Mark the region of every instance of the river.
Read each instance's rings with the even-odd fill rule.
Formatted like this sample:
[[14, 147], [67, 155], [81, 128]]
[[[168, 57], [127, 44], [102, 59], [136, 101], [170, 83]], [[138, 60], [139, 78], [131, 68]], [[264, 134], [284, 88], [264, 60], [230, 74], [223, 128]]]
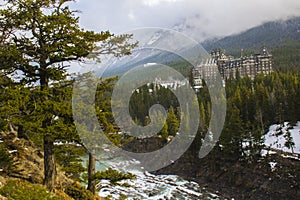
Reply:
[[119, 181], [117, 185], [113, 185], [107, 180], [102, 180], [97, 186], [99, 190], [99, 195], [102, 197], [109, 197], [112, 199], [121, 199], [122, 196], [126, 196], [128, 200], [129, 199], [154, 199], [152, 200], [161, 199], [171, 200], [180, 199], [184, 200], [199, 199], [215, 199], [213, 200], [222, 199], [226, 199], [217, 193], [219, 192], [211, 193], [205, 188], [200, 187], [196, 182], [190, 181], [185, 180], [180, 177], [176, 175], [155, 175], [143, 170], [139, 165], [139, 162], [135, 160], [129, 160], [118, 158], [111, 160], [106, 160], [101, 162], [97, 162], [96, 167], [97, 170], [104, 170], [110, 167], [119, 171], [128, 172], [132, 173], [136, 175], [136, 179]]

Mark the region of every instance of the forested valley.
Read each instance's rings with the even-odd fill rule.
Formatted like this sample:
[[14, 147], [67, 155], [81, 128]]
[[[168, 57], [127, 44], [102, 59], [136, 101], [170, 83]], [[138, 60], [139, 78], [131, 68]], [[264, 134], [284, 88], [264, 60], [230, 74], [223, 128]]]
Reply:
[[[97, 159], [80, 138], [74, 123], [72, 108], [74, 83], [79, 74], [68, 73], [70, 62], [84, 62], [88, 60], [99, 62], [99, 55], [109, 54], [118, 58], [129, 55], [139, 43], [132, 40], [132, 35], [115, 35], [107, 31], [102, 32], [86, 31], [79, 26], [79, 19], [64, 1], [48, 0], [44, 1], [6, 1], [8, 4], [0, 10], [0, 45], [0, 199], [101, 199], [98, 194], [102, 180], [109, 180], [112, 185], [121, 185], [129, 188], [128, 184], [119, 182], [123, 180], [133, 180], [137, 178], [135, 174], [115, 170], [111, 168], [101, 171], [96, 170]], [[286, 155], [277, 149], [275, 154], [268, 153], [271, 149], [264, 144], [265, 136], [271, 125], [278, 124], [281, 132], [287, 122], [291, 128], [300, 121], [300, 86], [299, 45], [296, 41], [286, 41], [283, 45], [273, 49], [274, 63], [274, 72], [268, 75], [259, 74], [253, 80], [247, 77], [225, 80], [226, 119], [221, 136], [211, 152], [205, 158], [199, 159], [198, 152], [208, 131], [211, 117], [211, 99], [207, 85], [195, 92], [199, 107], [200, 118], [197, 134], [188, 150], [182, 157], [169, 166], [154, 172], [156, 174], [174, 174], [219, 192], [226, 198], [234, 197], [238, 199], [291, 199], [299, 195], [300, 171], [299, 156], [295, 159], [294, 151], [295, 143], [291, 135], [287, 134], [284, 146], [293, 152]], [[116, 125], [111, 106], [111, 99], [114, 88], [120, 76], [105, 78], [99, 78], [96, 92], [94, 110], [103, 133], [116, 146], [134, 152], [144, 152], [156, 150], [171, 142], [177, 136], [183, 113], [176, 96], [169, 87], [152, 83], [146, 84], [132, 91], [129, 106], [130, 117], [137, 125], [146, 126], [151, 123], [149, 110], [153, 104], [160, 104], [165, 108], [167, 116], [162, 129], [154, 137], [141, 139], [124, 132]], [[169, 65], [190, 79], [190, 67], [180, 61], [175, 61]], [[269, 165], [276, 162], [278, 168], [273, 171]], [[160, 113], [155, 113], [158, 120], [164, 120]], [[82, 74], [88, 77], [92, 73]], [[126, 199], [126, 194], [119, 197]], [[190, 84], [182, 86], [191, 88]]]

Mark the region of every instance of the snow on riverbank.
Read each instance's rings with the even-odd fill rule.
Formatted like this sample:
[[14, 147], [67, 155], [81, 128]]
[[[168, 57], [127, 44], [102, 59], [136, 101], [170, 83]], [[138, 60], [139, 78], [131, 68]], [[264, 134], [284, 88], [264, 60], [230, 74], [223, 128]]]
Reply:
[[120, 199], [121, 195], [125, 195], [129, 199], [167, 199], [181, 199], [185, 200], [196, 199], [224, 199], [215, 194], [206, 191], [200, 187], [197, 183], [190, 181], [184, 180], [177, 176], [173, 175], [154, 175], [146, 172], [142, 174], [138, 172], [137, 179], [133, 180], [124, 180], [119, 182], [119, 185], [111, 185], [109, 181], [105, 180], [100, 182], [101, 188], [99, 194], [102, 197], [106, 197], [110, 196], [113, 199]]
[[[282, 125], [276, 124], [270, 126], [269, 131], [265, 134], [264, 139], [265, 137], [265, 143], [264, 141], [265, 146], [269, 147], [272, 149], [281, 150], [279, 151], [290, 153], [295, 153], [300, 154], [300, 122], [298, 122], [295, 126], [291, 126], [288, 122], [286, 122]], [[295, 144], [290, 146], [286, 143], [289, 141]]]
[[[113, 199], [119, 199], [125, 196], [129, 199], [182, 199], [186, 200], [193, 199], [225, 199], [218, 195], [211, 193], [204, 188], [200, 187], [197, 183], [191, 181], [187, 181], [175, 175], [155, 175], [142, 171], [136, 160], [130, 160], [118, 158], [113, 161], [107, 160], [97, 167], [98, 170], [105, 170], [102, 168], [110, 167], [118, 169], [125, 169], [137, 176], [136, 180], [125, 180], [121, 181], [116, 185], [111, 184], [109, 180], [102, 180], [99, 185], [99, 195], [102, 197], [110, 197]], [[270, 126], [269, 131], [264, 136], [265, 141], [264, 143], [267, 148], [263, 150], [262, 155], [280, 153], [284, 157], [299, 159], [300, 151], [300, 122], [293, 126], [286, 122], [282, 125], [277, 124]], [[268, 162], [272, 171], [276, 170], [279, 167], [277, 162]]]
[[185, 180], [178, 176], [174, 175], [155, 175], [141, 169], [138, 162], [135, 160], [129, 160], [119, 157], [113, 160], [107, 160], [96, 165], [97, 170], [104, 170], [110, 167], [114, 168], [117, 170], [127, 169], [124, 171], [132, 173], [136, 175], [136, 179], [119, 181], [118, 184], [111, 184], [109, 180], [103, 180], [96, 186], [100, 190], [98, 194], [102, 197], [109, 197], [116, 200], [122, 198], [122, 196], [126, 196], [128, 200], [129, 199], [151, 199], [149, 200], [164, 199], [168, 200], [175, 199], [189, 200], [192, 199], [226, 199], [219, 195], [210, 192], [206, 189], [199, 186], [196, 182], [190, 181]]

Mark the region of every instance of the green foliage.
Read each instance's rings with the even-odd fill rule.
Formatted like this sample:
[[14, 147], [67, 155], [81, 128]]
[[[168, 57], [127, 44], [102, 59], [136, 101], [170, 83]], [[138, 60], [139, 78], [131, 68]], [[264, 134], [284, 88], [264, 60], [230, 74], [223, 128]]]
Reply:
[[179, 129], [179, 122], [177, 118], [177, 117], [174, 112], [174, 108], [171, 106], [168, 112], [167, 118], [168, 130], [168, 134], [174, 136], [175, 136]]
[[20, 123], [21, 119], [20, 120], [21, 113], [25, 114], [27, 110], [26, 107], [29, 99], [30, 93], [29, 89], [22, 86], [21, 85], [17, 85], [12, 82], [12, 80], [0, 73], [0, 130], [8, 130], [8, 126], [10, 122], [16, 125]]
[[[10, 90], [11, 97], [3, 109], [9, 112], [4, 116], [0, 115], [0, 118], [14, 123], [35, 136], [41, 135], [37, 137], [33, 137], [40, 145], [44, 140], [45, 178], [44, 182], [51, 191], [54, 187], [55, 177], [55, 161], [53, 153], [53, 143], [56, 139], [72, 141], [79, 141], [73, 123], [71, 105], [71, 98], [72, 88], [70, 82], [66, 81], [68, 65], [65, 63], [73, 61], [83, 61], [83, 59], [94, 59], [99, 62], [99, 55], [104, 54], [111, 54], [117, 57], [130, 54], [132, 50], [138, 43], [131, 43], [132, 35], [122, 35], [116, 36], [107, 31], [97, 33], [93, 31], [86, 31], [80, 27], [78, 18], [75, 11], [72, 11], [69, 6], [70, 0], [63, 1], [59, 0], [46, 0], [42, 1], [38, 0], [5, 0], [1, 6], [0, 13], [0, 63], [1, 61], [0, 71], [8, 75], [14, 76], [16, 72], [21, 72], [20, 80], [15, 79], [15, 83], [27, 85], [24, 87], [25, 94], [20, 90]], [[4, 127], [3, 120], [0, 120], [0, 126]], [[38, 83], [39, 87], [34, 87]]]
[[106, 134], [105, 134], [109, 140], [117, 146], [121, 147], [122, 145], [127, 143], [133, 140], [134, 138], [133, 136], [129, 136], [126, 134], [122, 133], [118, 134], [120, 133], [108, 133]]
[[165, 123], [161, 131], [160, 132], [160, 136], [161, 134], [162, 138], [167, 139], [169, 135], [168, 132], [168, 125], [169, 124]]
[[[270, 125], [276, 123], [282, 123], [286, 121], [293, 123], [297, 122], [299, 119], [300, 108], [299, 104], [300, 100], [300, 68], [291, 68], [285, 71], [276, 71], [269, 75], [257, 75], [253, 81], [248, 77], [232, 80], [227, 80], [226, 85], [227, 107], [227, 115], [223, 131], [221, 135], [219, 143], [221, 147], [215, 147], [220, 150], [218, 153], [225, 159], [231, 160], [240, 159], [246, 159], [251, 161], [257, 158], [263, 146], [263, 141], [262, 137]], [[205, 86], [198, 94], [199, 106], [200, 104], [201, 121], [206, 121], [205, 125], [201, 124], [202, 131], [200, 130], [198, 135], [203, 135], [207, 130], [208, 125], [210, 117], [210, 100], [208, 91]]]
[[164, 107], [167, 111], [172, 106], [175, 114], [179, 112], [173, 108], [179, 108], [179, 104], [177, 99], [170, 89], [158, 85], [154, 85], [152, 84], [150, 85], [145, 85], [139, 88], [132, 94], [129, 105], [129, 111], [132, 118], [135, 119], [136, 123], [142, 126], [143, 126], [147, 125], [149, 116], [149, 110], [151, 106], [158, 103]]
[[275, 68], [285, 71], [291, 68], [299, 67], [300, 65], [300, 42], [298, 41], [292, 40], [289, 40], [282, 42], [279, 44], [281, 46], [272, 50], [272, 52], [274, 59], [274, 64]]
[[94, 200], [95, 198], [93, 194], [84, 187], [76, 183], [68, 185], [65, 189], [65, 193], [76, 200]]
[[114, 85], [114, 84], [117, 80], [117, 77], [113, 78], [104, 79], [100, 79], [100, 83], [98, 85], [95, 98], [95, 108], [97, 117], [100, 125], [102, 129], [106, 134], [115, 132], [118, 130], [114, 125], [114, 120], [113, 115], [111, 109], [111, 96], [113, 91]]
[[117, 133], [119, 129], [115, 124], [114, 118], [111, 109], [111, 97], [114, 87], [115, 82], [117, 81], [118, 77], [112, 77], [114, 78], [100, 79], [96, 92], [95, 101], [95, 109], [98, 121], [101, 128], [104, 132], [107, 138], [116, 145], [119, 146], [132, 140], [134, 138], [125, 134], [121, 134]]
[[[4, 52], [0, 58], [0, 60], [7, 61], [0, 67], [11, 71], [20, 70], [25, 73], [24, 81], [34, 82], [38, 79], [42, 80], [41, 85], [48, 83], [48, 80], [59, 80], [64, 79], [66, 66], [61, 62], [68, 61], [77, 60], [88, 56], [91, 51], [96, 47], [95, 43], [105, 40], [113, 35], [108, 32], [95, 33], [92, 31], [85, 31], [79, 27], [79, 19], [75, 14], [66, 4], [61, 1], [46, 0], [46, 1], [19, 0], [15, 1], [10, 1], [0, 12], [3, 17], [0, 22], [3, 26], [1, 32], [6, 34], [6, 40], [2, 41], [5, 45], [1, 52]], [[12, 30], [17, 30], [25, 32], [29, 32], [33, 35], [24, 37], [20, 35], [16, 35], [10, 32]], [[38, 63], [32, 65], [31, 62]], [[37, 69], [40, 73], [35, 73]]]
[[[53, 84], [53, 87], [49, 88], [46, 90], [42, 91], [37, 87], [25, 87], [17, 85], [14, 85], [6, 87], [4, 92], [5, 96], [1, 100], [2, 107], [0, 109], [3, 116], [1, 120], [6, 126], [8, 121], [17, 126], [22, 126], [24, 133], [37, 145], [42, 145], [43, 138], [43, 134], [51, 133], [55, 139], [74, 141], [72, 140], [79, 141], [78, 135], [75, 132], [75, 128], [73, 124], [71, 101], [72, 87], [71, 82], [67, 81], [59, 84]], [[51, 119], [48, 123], [48, 127], [42, 128], [41, 127], [42, 122], [48, 118]], [[40, 97], [45, 95], [48, 95], [48, 101], [46, 102]]]
[[63, 171], [64, 171], [66, 176], [73, 179], [74, 180], [80, 182], [86, 182], [81, 176], [81, 174], [85, 172], [87, 169], [82, 165], [83, 159], [82, 161], [82, 157], [86, 155], [86, 151], [83, 147], [73, 146], [75, 145], [62, 144], [64, 145], [55, 146], [55, 155], [57, 163], [61, 166]]
[[0, 143], [0, 170], [1, 168], [0, 174], [4, 174], [3, 173], [8, 175], [12, 173], [13, 172], [15, 172], [16, 168], [16, 163], [13, 159], [12, 155], [8, 152], [6, 147], [4, 143]]
[[165, 64], [166, 65], [171, 67], [180, 73], [185, 77], [188, 78], [190, 75], [191, 68], [192, 68], [190, 63], [183, 59], [179, 57], [178, 56], [178, 60], [170, 62]]
[[36, 184], [31, 184], [26, 181], [20, 180], [9, 180], [0, 190], [0, 194], [6, 197], [10, 200], [42, 200], [40, 199], [47, 200], [62, 200], [62, 198], [55, 195], [46, 190], [43, 186]]
[[236, 106], [229, 102], [228, 104], [229, 104], [227, 108], [226, 122], [220, 140], [220, 144], [224, 146], [223, 150], [227, 157], [226, 158], [234, 160], [240, 157], [242, 153], [242, 149], [241, 148], [243, 140], [242, 136], [243, 132], [243, 125], [241, 121], [240, 112], [238, 108]]
[[113, 184], [117, 184], [117, 182], [126, 179], [134, 179], [137, 177], [133, 174], [129, 173], [123, 173], [116, 170], [111, 169], [113, 168], [109, 168], [105, 171], [99, 171], [94, 175], [94, 179], [99, 180], [103, 179], [110, 180], [111, 183]]
[[[179, 121], [180, 111], [173, 108], [179, 108], [179, 104], [177, 99], [170, 89], [157, 85], [149, 84], [151, 85], [145, 85], [137, 89], [132, 95], [130, 100], [129, 109], [131, 116], [135, 121], [138, 125], [144, 126], [150, 123], [149, 112], [150, 107], [155, 104], [158, 103], [163, 106], [168, 111], [166, 121], [162, 129], [158, 134], [163, 138], [167, 139], [169, 135], [173, 136], [178, 132], [179, 128]], [[155, 117], [159, 119], [164, 120], [160, 113], [154, 113]]]

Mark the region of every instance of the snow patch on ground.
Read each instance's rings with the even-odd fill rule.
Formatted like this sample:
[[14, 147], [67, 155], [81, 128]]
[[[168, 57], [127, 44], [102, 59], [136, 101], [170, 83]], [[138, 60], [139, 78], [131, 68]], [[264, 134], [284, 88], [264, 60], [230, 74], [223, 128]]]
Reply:
[[277, 152], [270, 150], [263, 149], [261, 152], [261, 154], [263, 157], [267, 155], [276, 154]]
[[270, 165], [272, 171], [275, 171], [276, 169], [276, 167], [277, 163], [275, 162], [269, 162], [269, 166]]
[[55, 144], [53, 145], [59, 146], [66, 145], [70, 145], [79, 147], [83, 146], [75, 142], [70, 142], [58, 141], [53, 143]]
[[[288, 122], [286, 122], [282, 125], [278, 124], [271, 125], [268, 132], [264, 135], [265, 143], [264, 141], [265, 146], [270, 148], [273, 149], [279, 150], [283, 152], [300, 154], [300, 122], [298, 122], [295, 126], [291, 126]], [[290, 140], [295, 144], [291, 147], [287, 147], [287, 143], [289, 135], [290, 133]]]
[[280, 155], [284, 158], [290, 158], [291, 159], [300, 160], [300, 157], [297, 155]]

